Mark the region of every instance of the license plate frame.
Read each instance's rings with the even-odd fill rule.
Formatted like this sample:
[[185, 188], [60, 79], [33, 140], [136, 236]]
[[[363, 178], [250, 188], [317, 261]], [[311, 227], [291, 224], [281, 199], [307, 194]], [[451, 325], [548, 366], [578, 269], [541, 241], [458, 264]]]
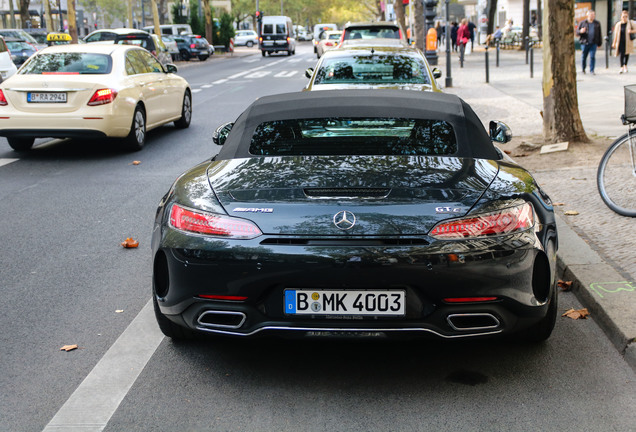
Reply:
[[66, 92], [27, 92], [27, 103], [67, 103], [68, 97]]
[[311, 289], [288, 288], [283, 291], [283, 305], [285, 314], [291, 316], [306, 316], [310, 315], [325, 316], [338, 316], [403, 317], [406, 313], [406, 291], [401, 289], [381, 290], [383, 289], [353, 290]]

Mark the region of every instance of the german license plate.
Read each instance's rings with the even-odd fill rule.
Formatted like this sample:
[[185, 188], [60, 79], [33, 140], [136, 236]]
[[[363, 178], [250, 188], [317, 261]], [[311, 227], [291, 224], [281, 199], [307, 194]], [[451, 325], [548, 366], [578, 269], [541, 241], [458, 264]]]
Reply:
[[285, 313], [289, 315], [361, 315], [384, 316], [405, 316], [405, 290], [322, 290], [286, 289], [284, 295], [284, 303]]
[[67, 103], [67, 92], [27, 92], [27, 102], [32, 103]]
[[274, 42], [272, 41], [263, 41], [263, 45], [266, 46], [270, 46], [274, 44]]

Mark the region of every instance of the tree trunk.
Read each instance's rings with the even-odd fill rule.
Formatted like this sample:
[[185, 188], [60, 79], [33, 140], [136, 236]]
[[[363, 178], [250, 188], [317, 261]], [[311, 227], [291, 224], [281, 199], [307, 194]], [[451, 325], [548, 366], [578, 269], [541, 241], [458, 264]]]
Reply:
[[207, 0], [204, 0], [203, 2], [205, 21], [205, 28], [206, 38], [211, 46], [214, 44], [213, 25], [212, 12], [210, 8], [210, 5]]
[[415, 2], [414, 14], [415, 16], [415, 24], [414, 33], [415, 43], [417, 48], [424, 52], [425, 44], [425, 36], [424, 32], [425, 28], [424, 9], [423, 2], [422, 0], [410, 0]]
[[487, 31], [487, 35], [490, 35], [494, 33], [495, 27], [494, 25], [496, 17], [497, 7], [497, 0], [490, 0], [488, 4], [488, 14]]
[[22, 28], [26, 28], [30, 27], [30, 23], [28, 26], [27, 22], [30, 22], [30, 17], [29, 10], [30, 0], [20, 0], [20, 6], [19, 10], [20, 14]]
[[577, 142], [590, 142], [585, 132], [579, 115], [576, 77], [574, 35], [574, 29], [572, 25], [574, 18], [574, 3], [570, 0], [546, 0], [545, 4], [544, 17], [543, 79], [542, 83], [543, 95], [543, 134], [546, 142], [572, 141]]
[[395, 11], [398, 24], [399, 25], [403, 35], [406, 35], [406, 33], [405, 8], [403, 3], [402, 0], [394, 0], [394, 9]]
[[10, 22], [11, 28], [16, 28], [15, 12], [14, 7], [13, 0], [9, 0], [10, 14]]
[[51, 7], [49, 1], [50, 0], [43, 0], [45, 12], [45, 19], [46, 27], [48, 32], [52, 32], [56, 29], [53, 28], [53, 23], [51, 13]]
[[76, 21], [75, 4], [75, 0], [68, 0], [67, 3], [68, 28], [70, 37], [71, 37], [72, 43], [78, 43], [78, 35]]

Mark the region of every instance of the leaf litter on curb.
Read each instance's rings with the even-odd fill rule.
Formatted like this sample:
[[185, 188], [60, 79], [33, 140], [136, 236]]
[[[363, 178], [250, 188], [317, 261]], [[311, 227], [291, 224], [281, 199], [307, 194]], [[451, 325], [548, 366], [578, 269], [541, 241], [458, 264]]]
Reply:
[[559, 288], [561, 288], [562, 291], [570, 291], [572, 287], [573, 281], [568, 281], [558, 280], [557, 284]]
[[73, 350], [78, 349], [78, 345], [74, 344], [72, 345], [65, 345], [60, 348], [61, 352], [62, 350], [68, 352]]
[[572, 308], [568, 310], [563, 314], [562, 313], [562, 317], [568, 317], [575, 320], [580, 319], [586, 319], [590, 314], [587, 308], [576, 310]]
[[579, 215], [579, 212], [574, 210], [569, 210], [564, 212], [564, 214], [568, 216], [572, 216]]
[[139, 246], [139, 242], [134, 240], [132, 237], [128, 237], [125, 241], [120, 244], [125, 248], [136, 248]]

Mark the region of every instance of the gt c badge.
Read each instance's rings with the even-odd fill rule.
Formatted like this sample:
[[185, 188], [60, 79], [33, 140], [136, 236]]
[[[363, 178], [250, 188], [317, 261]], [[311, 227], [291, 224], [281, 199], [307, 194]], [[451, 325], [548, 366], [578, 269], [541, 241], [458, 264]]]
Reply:
[[271, 208], [246, 208], [238, 207], [234, 209], [233, 208], [233, 212], [239, 212], [258, 213], [273, 213], [273, 209]]
[[463, 212], [462, 208], [441, 207], [436, 207], [435, 209], [436, 213], [444, 213], [442, 214], [449, 213], [461, 213]]
[[336, 227], [342, 230], [347, 230], [352, 229], [356, 222], [356, 217], [352, 212], [346, 211], [339, 211], [333, 218], [333, 222]]

